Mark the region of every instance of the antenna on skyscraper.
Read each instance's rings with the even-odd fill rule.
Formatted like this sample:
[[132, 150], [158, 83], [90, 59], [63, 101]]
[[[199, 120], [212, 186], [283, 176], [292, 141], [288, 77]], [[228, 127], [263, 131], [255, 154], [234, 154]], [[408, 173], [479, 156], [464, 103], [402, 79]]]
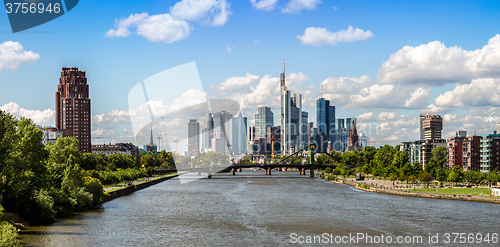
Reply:
[[319, 87], [321, 87], [321, 92], [320, 90], [321, 96], [322, 99], [323, 97], [323, 84]]
[[286, 66], [285, 62], [285, 58], [284, 60], [284, 69], [283, 73], [285, 74], [285, 64]]

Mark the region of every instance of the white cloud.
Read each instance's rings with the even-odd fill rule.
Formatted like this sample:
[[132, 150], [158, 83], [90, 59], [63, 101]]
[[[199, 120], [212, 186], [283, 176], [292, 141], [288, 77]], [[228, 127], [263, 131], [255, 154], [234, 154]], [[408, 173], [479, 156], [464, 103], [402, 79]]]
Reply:
[[456, 46], [452, 47], [446, 47], [443, 42], [435, 41], [415, 47], [406, 46], [390, 56], [389, 60], [384, 63], [380, 69], [377, 77], [379, 82], [389, 84], [411, 84], [418, 83], [432, 85], [441, 85], [452, 82], [467, 82], [475, 78], [494, 77], [500, 76], [500, 35], [498, 34], [489, 40], [488, 44], [477, 50], [468, 51]]
[[323, 91], [323, 95], [326, 99], [331, 100], [333, 104], [337, 106], [344, 105], [348, 104], [350, 99], [350, 95], [358, 92], [362, 89], [372, 84], [372, 82], [368, 76], [362, 76], [358, 78], [354, 77], [332, 77], [325, 79], [322, 83]]
[[216, 94], [219, 95], [230, 95], [232, 92], [237, 91], [249, 92], [250, 90], [250, 85], [252, 85], [258, 83], [260, 79], [260, 76], [255, 75], [248, 73], [244, 76], [240, 77], [232, 77], [227, 79], [223, 82], [220, 84], [215, 86], [211, 86], [212, 91]]
[[283, 13], [298, 13], [302, 10], [304, 9], [308, 10], [312, 10], [316, 8], [317, 5], [321, 3], [321, 1], [319, 0], [290, 0], [285, 6], [282, 10]]
[[431, 96], [431, 92], [430, 88], [423, 88], [421, 87], [417, 89], [412, 93], [410, 98], [405, 101], [404, 106], [404, 107], [409, 108], [421, 108], [426, 105], [427, 105], [427, 101]]
[[213, 26], [222, 26], [228, 21], [231, 14], [230, 5], [226, 0], [182, 0], [171, 7], [169, 13], [150, 15], [148, 13], [132, 14], [127, 18], [123, 18], [115, 21], [115, 29], [111, 29], [106, 33], [106, 37], [127, 37], [131, 34], [130, 28], [136, 28], [136, 34], [154, 42], [161, 42], [170, 43], [182, 40], [188, 37], [193, 28], [188, 21], [193, 21], [207, 23]]
[[438, 96], [434, 101], [433, 105], [440, 107], [482, 107], [489, 106], [500, 107], [500, 78], [483, 78], [474, 80], [469, 84], [459, 84], [451, 91], [446, 92]]
[[52, 124], [54, 123], [55, 115], [55, 111], [51, 109], [46, 109], [42, 111], [40, 110], [30, 110], [23, 108], [20, 107], [17, 103], [13, 102], [10, 102], [0, 107], [0, 109], [5, 111], [17, 117], [21, 117], [30, 118], [37, 124], [40, 125], [47, 125]]
[[7, 41], [0, 45], [0, 71], [7, 69], [15, 70], [22, 64], [28, 62], [34, 62], [40, 58], [39, 54], [32, 51], [25, 51], [21, 44], [19, 42]]
[[251, 4], [252, 4], [253, 8], [260, 10], [267, 11], [271, 11], [275, 8], [277, 0], [250, 0]]
[[225, 0], [182, 0], [170, 8], [170, 12], [173, 17], [178, 19], [190, 21], [204, 22], [214, 26], [222, 26], [228, 21], [231, 14], [230, 8], [230, 4]]
[[366, 88], [363, 88], [359, 93], [350, 96], [351, 103], [355, 106], [360, 107], [368, 107], [375, 108], [379, 107], [384, 108], [392, 108], [396, 106], [400, 100], [396, 97], [392, 97], [393, 93], [394, 87], [393, 85], [386, 85], [374, 84]]
[[168, 14], [148, 15], [148, 13], [142, 13], [140, 14], [131, 14], [128, 18], [117, 20], [115, 24], [116, 28], [108, 31], [106, 35], [108, 37], [126, 37], [130, 35], [129, 28], [136, 27], [136, 34], [154, 42], [161, 42], [170, 43], [184, 39], [188, 37], [192, 28], [190, 24], [183, 20], [174, 19]]
[[314, 27], [310, 27], [306, 28], [303, 36], [297, 36], [298, 39], [301, 40], [302, 44], [309, 45], [318, 46], [327, 45], [336, 45], [340, 42], [349, 42], [365, 40], [374, 37], [373, 33], [369, 30], [365, 31], [361, 29], [349, 26], [347, 30], [343, 30], [335, 32], [328, 31], [326, 28]]

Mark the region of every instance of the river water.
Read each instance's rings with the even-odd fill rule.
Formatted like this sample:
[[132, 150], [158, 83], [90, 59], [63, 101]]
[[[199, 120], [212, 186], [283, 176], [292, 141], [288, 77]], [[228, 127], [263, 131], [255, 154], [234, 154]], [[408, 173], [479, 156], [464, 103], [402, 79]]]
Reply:
[[[405, 197], [365, 192], [346, 185], [337, 184], [306, 176], [299, 176], [297, 172], [273, 172], [273, 176], [265, 176], [263, 172], [247, 171], [233, 176], [217, 174], [213, 179], [195, 179], [191, 182], [181, 184], [179, 179], [173, 179], [106, 203], [98, 210], [80, 213], [48, 226], [31, 227], [22, 233], [22, 242], [28, 246], [278, 246], [311, 241], [323, 245], [332, 244], [343, 246], [349, 243], [353, 246], [387, 246], [388, 237], [392, 238], [392, 246], [429, 246], [429, 235], [434, 242], [436, 234], [440, 247], [454, 238], [446, 239], [446, 233], [474, 233], [477, 242], [461, 245], [458, 238], [449, 246], [499, 246], [485, 241], [488, 233], [491, 242], [494, 233], [500, 234], [500, 205], [485, 203]], [[395, 243], [401, 235], [400, 241], [407, 240], [411, 243]], [[420, 244], [418, 236], [423, 237]], [[385, 243], [374, 244], [381, 241]]]

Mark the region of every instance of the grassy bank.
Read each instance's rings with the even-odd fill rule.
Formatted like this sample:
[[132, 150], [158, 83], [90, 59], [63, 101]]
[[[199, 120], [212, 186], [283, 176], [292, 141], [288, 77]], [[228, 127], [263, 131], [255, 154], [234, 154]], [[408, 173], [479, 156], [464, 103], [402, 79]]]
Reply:
[[449, 194], [460, 195], [464, 194], [465, 195], [480, 196], [481, 194], [485, 196], [489, 196], [492, 192], [492, 190], [488, 188], [438, 188], [434, 189], [412, 189], [409, 191], [420, 192], [428, 193]]

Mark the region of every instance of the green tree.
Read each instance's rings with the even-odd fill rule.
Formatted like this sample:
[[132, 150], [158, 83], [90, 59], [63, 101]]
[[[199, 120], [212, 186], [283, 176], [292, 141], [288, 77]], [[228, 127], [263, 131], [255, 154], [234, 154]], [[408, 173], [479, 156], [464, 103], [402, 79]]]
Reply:
[[462, 181], [464, 176], [463, 171], [461, 167], [457, 165], [456, 167], [455, 165], [449, 173], [448, 176], [448, 181], [457, 183]]
[[397, 151], [395, 154], [391, 164], [392, 165], [399, 169], [400, 168], [404, 166], [408, 161], [408, 156], [407, 152], [403, 151]]
[[431, 174], [426, 171], [424, 171], [421, 176], [421, 180], [426, 183], [426, 187], [428, 187], [429, 182], [433, 180], [431, 179], [433, 179]]
[[358, 159], [356, 152], [352, 151], [347, 151], [349, 152], [344, 152], [341, 157], [341, 162], [345, 164], [348, 168], [351, 168], [356, 167], [357, 163], [357, 159]]
[[382, 168], [384, 168], [388, 166], [392, 163], [394, 155], [394, 150], [391, 146], [387, 145], [386, 144], [383, 148], [379, 149], [375, 155], [374, 154], [374, 159], [379, 167]]

